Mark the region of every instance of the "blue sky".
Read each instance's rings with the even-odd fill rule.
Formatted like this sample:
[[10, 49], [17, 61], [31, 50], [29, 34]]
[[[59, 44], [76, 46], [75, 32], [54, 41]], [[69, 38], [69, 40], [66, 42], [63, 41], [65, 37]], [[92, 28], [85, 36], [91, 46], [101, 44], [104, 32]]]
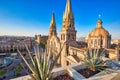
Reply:
[[[45, 35], [48, 34], [50, 21], [51, 19], [52, 12], [54, 12], [56, 21], [58, 36], [62, 26], [62, 17], [65, 10], [66, 0], [0, 0], [0, 35], [8, 35], [29, 36], [33, 36], [36, 34], [41, 34]], [[101, 18], [103, 21], [103, 27], [109, 31], [112, 36], [113, 39], [120, 39], [120, 0], [71, 0], [73, 13], [74, 13], [75, 21], [75, 27], [77, 31], [77, 37], [82, 37], [87, 36], [89, 32], [90, 32], [96, 27], [96, 23], [98, 19], [98, 15], [101, 14]]]

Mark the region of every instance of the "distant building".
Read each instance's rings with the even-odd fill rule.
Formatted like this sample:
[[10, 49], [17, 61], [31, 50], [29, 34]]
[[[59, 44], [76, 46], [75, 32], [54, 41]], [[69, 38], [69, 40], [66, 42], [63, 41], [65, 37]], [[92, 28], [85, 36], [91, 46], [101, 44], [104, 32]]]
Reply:
[[83, 37], [76, 38], [76, 41], [80, 41], [85, 42], [86, 40], [86, 38], [84, 37]]
[[35, 39], [38, 44], [41, 44], [42, 42], [47, 43], [48, 36], [42, 35], [35, 35]]
[[32, 42], [34, 41], [29, 38], [20, 38], [22, 39], [16, 38], [7, 38], [0, 41], [0, 53], [7, 52], [17, 52], [17, 49], [21, 51], [25, 51], [26, 49], [25, 45], [30, 49], [31, 49], [33, 45]]
[[114, 44], [118, 44], [116, 45], [120, 44], [120, 40], [112, 40], [113, 41], [110, 43]]
[[120, 48], [120, 40], [112, 40], [111, 45], [112, 50], [113, 49], [118, 48]]

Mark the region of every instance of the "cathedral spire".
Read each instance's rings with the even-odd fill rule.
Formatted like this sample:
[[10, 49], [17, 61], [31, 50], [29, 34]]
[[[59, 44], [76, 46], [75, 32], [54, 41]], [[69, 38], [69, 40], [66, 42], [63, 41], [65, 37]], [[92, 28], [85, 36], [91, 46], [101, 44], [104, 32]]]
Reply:
[[74, 17], [72, 12], [71, 1], [69, 0], [67, 0], [66, 7], [63, 18], [64, 19], [68, 18], [69, 19], [73, 19]]
[[53, 12], [52, 14], [52, 18], [50, 24], [50, 26], [56, 26], [55, 17]]
[[50, 24], [50, 30], [49, 35], [54, 35], [52, 34], [56, 35], [57, 34], [56, 31], [56, 25], [54, 13], [52, 13], [52, 18]]

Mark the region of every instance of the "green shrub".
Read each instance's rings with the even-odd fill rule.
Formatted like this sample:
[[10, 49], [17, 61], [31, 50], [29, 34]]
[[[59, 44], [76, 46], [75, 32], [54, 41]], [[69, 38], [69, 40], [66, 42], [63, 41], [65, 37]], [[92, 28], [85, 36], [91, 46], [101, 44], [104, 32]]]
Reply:
[[21, 73], [22, 72], [22, 68], [19, 66], [14, 70], [14, 74]]
[[22, 54], [25, 58], [26, 54], [26, 53], [22, 53]]
[[40, 44], [44, 49], [46, 47], [46, 43], [45, 42], [41, 42]]
[[2, 75], [6, 74], [7, 71], [5, 70], [0, 70], [0, 76], [4, 76]]

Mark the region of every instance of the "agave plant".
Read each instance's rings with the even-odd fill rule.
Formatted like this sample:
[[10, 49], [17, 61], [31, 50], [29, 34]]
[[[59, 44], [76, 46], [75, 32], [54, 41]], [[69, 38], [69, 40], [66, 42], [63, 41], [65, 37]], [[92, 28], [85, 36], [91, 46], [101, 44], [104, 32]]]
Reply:
[[32, 54], [29, 50], [28, 47], [26, 47], [30, 58], [31, 59], [31, 63], [29, 63], [29, 60], [28, 62], [19, 50], [18, 51], [18, 52], [26, 64], [29, 68], [31, 70], [32, 74], [29, 73], [25, 68], [23, 64], [21, 64], [24, 70], [31, 76], [32, 80], [51, 80], [52, 78], [52, 73], [53, 75], [52, 71], [61, 53], [62, 49], [60, 51], [57, 55], [54, 60], [50, 57], [52, 57], [52, 53], [42, 52], [40, 51], [39, 47], [34, 48], [35, 55], [34, 58]]
[[105, 56], [105, 52], [106, 54], [105, 50], [99, 49], [95, 49], [93, 50], [88, 50], [85, 56], [84, 60], [82, 60], [83, 62], [90, 70], [95, 71], [99, 71], [103, 70], [107, 67], [109, 66], [105, 63], [109, 60], [104, 61], [103, 59]]

